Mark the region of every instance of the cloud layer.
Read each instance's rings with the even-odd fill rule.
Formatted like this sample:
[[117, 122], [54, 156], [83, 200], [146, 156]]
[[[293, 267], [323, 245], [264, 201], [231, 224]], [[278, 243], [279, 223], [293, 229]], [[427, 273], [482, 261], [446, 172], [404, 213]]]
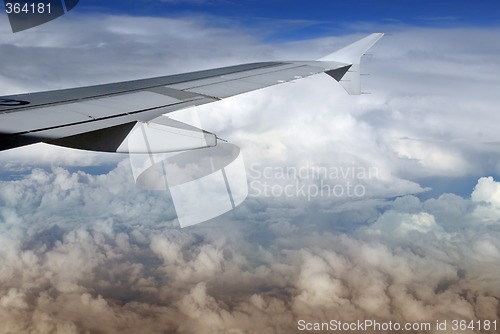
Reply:
[[[328, 221], [303, 222], [304, 212], [294, 212], [285, 207], [251, 199], [233, 214], [193, 228], [179, 230], [174, 223], [173, 211], [166, 194], [136, 190], [131, 182], [123, 182], [130, 173], [124, 162], [108, 175], [94, 176], [80, 172], [70, 173], [60, 168], [48, 172], [36, 170], [22, 180], [2, 182], [2, 231], [0, 309], [2, 332], [75, 333], [87, 331], [115, 333], [134, 332], [164, 333], [294, 332], [298, 321], [327, 322], [333, 319], [345, 322], [369, 319], [402, 323], [460, 319], [497, 319], [499, 307], [500, 249], [497, 244], [500, 237], [498, 206], [493, 189], [499, 188], [500, 184], [489, 178], [480, 179], [469, 200], [451, 194], [423, 202], [412, 196], [398, 198], [373, 223], [342, 234], [328, 227]], [[460, 221], [450, 225], [458, 211], [462, 211]]]

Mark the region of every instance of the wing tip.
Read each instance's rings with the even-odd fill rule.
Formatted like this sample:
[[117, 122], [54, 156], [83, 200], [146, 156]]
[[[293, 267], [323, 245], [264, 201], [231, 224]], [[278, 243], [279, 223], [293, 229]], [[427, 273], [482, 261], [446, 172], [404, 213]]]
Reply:
[[341, 62], [347, 64], [359, 64], [361, 56], [383, 37], [385, 33], [380, 32], [378, 33], [373, 33], [350, 44], [326, 56], [319, 59], [321, 61], [332, 61]]
[[361, 57], [377, 42], [386, 34], [379, 31], [379, 33], [373, 33], [348, 45], [347, 46], [332, 53], [327, 56], [320, 59], [322, 61], [332, 61], [346, 64], [346, 66], [338, 68], [332, 71], [326, 73], [331, 76], [351, 95], [361, 95], [360, 74], [360, 69]]

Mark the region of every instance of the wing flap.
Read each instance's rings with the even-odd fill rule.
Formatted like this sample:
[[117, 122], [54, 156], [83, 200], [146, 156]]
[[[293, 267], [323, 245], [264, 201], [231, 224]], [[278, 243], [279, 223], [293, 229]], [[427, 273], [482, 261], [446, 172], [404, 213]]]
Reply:
[[177, 121], [165, 116], [161, 116], [149, 122], [132, 122], [118, 125], [48, 141], [48, 143], [69, 148], [97, 151], [140, 154], [165, 153], [182, 151], [216, 146], [217, 142], [217, 137], [213, 134], [209, 132], [195, 127], [188, 124]]
[[81, 134], [65, 137], [50, 141], [48, 143], [59, 146], [77, 149], [106, 152], [116, 152], [118, 148], [123, 142], [136, 124], [136, 122], [132, 122], [87, 132]]
[[136, 124], [116, 151], [120, 153], [132, 153], [143, 154], [176, 152], [216, 146], [217, 142], [217, 137], [211, 133], [188, 124], [177, 121], [165, 116], [161, 116], [149, 122], [137, 122]]

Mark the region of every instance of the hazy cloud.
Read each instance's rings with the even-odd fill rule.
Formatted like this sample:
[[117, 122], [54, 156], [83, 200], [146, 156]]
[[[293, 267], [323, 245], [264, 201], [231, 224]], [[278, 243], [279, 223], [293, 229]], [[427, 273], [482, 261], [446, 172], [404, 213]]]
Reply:
[[[93, 186], [118, 184], [125, 168], [122, 164], [117, 170], [99, 177], [72, 173], [59, 169], [50, 174], [37, 170], [23, 180], [4, 182], [1, 188], [8, 190], [2, 198], [2, 257], [0, 314], [7, 330], [46, 333], [72, 331], [134, 332], [139, 331], [192, 333], [203, 331], [211, 333], [236, 331], [293, 332], [299, 319], [315, 322], [338, 320], [377, 319], [381, 321], [418, 322], [461, 317], [468, 319], [494, 319], [498, 315], [500, 267], [499, 229], [478, 229], [474, 205], [464, 216], [466, 227], [446, 232], [430, 209], [416, 213], [398, 213], [396, 207], [384, 213], [373, 223], [344, 235], [333, 231], [320, 233], [298, 220], [288, 219], [291, 228], [279, 230], [267, 243], [256, 234], [258, 230], [228, 216], [199, 228], [179, 230], [149, 210], [156, 201], [155, 210], [161, 207], [160, 193], [128, 192], [110, 189], [110, 194], [98, 197]], [[278, 208], [265, 223], [277, 227], [283, 223], [271, 222], [284, 214]], [[261, 213], [246, 211], [246, 220], [258, 222]], [[105, 210], [96, 205], [106, 197], [115, 197]], [[15, 193], [24, 195], [24, 209], [19, 208]], [[264, 212], [270, 210], [263, 200], [258, 204]], [[28, 211], [39, 211], [38, 219], [29, 216]], [[79, 207], [88, 207], [87, 214], [80, 213]], [[133, 216], [135, 206], [143, 217]], [[426, 203], [413, 203], [415, 207], [426, 207]], [[491, 194], [484, 203], [494, 198]]]

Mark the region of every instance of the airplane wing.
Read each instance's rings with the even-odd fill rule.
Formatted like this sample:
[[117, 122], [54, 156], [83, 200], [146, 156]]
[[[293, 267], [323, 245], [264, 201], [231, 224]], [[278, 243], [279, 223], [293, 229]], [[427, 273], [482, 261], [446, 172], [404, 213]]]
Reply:
[[359, 94], [359, 67], [361, 56], [382, 37], [383, 33], [374, 33], [317, 61], [286, 61], [253, 63], [175, 75], [93, 86], [7, 96], [0, 97], [0, 151], [40, 142], [81, 149], [109, 152], [138, 153], [160, 153], [215, 146], [218, 138], [209, 132], [173, 120], [164, 115], [172, 111], [213, 102], [232, 96], [321, 73], [328, 74], [341, 84], [349, 94]]

